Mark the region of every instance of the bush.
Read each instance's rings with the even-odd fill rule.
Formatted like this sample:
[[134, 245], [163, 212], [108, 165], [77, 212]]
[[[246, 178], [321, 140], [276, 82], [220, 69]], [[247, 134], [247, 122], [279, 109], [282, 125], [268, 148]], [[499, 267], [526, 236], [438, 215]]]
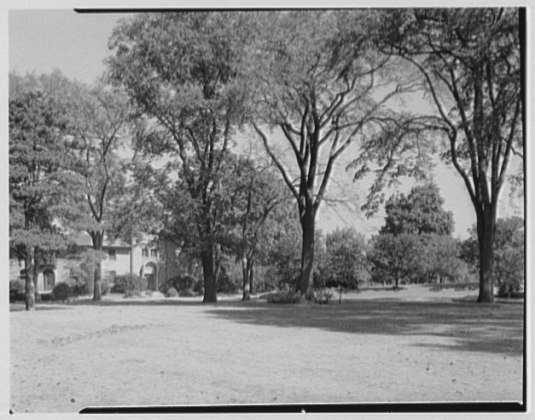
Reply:
[[168, 289], [165, 295], [165, 297], [178, 297], [179, 295], [178, 291], [174, 288], [172, 287]]
[[282, 292], [278, 292], [270, 294], [267, 298], [267, 302], [272, 303], [295, 303], [299, 302], [300, 298], [300, 294], [292, 291], [280, 291]]
[[25, 299], [25, 282], [20, 280], [14, 280], [9, 282], [9, 290], [10, 294], [9, 295], [10, 302], [20, 301]]
[[124, 292], [123, 298], [141, 297], [141, 295], [140, 291], [134, 290], [128, 290]]
[[317, 303], [322, 304], [327, 304], [330, 299], [333, 295], [333, 292], [327, 289], [319, 289], [321, 290], [317, 290], [314, 297], [314, 301]]
[[113, 287], [111, 287], [111, 293], [124, 293], [128, 292], [141, 291], [147, 289], [147, 280], [144, 278], [134, 274], [125, 274], [127, 275], [117, 276], [115, 279]]
[[173, 277], [172, 277], [161, 283], [160, 282], [159, 288], [161, 292], [165, 294], [169, 288], [173, 288], [179, 291], [190, 289], [194, 288], [198, 281], [194, 277], [187, 275], [178, 275]]
[[72, 296], [72, 287], [66, 283], [62, 282], [56, 285], [53, 290], [52, 293], [54, 300], [62, 301], [66, 301], [68, 298]]
[[184, 289], [186, 290], [182, 290], [177, 294], [181, 297], [192, 297], [196, 295], [196, 293], [191, 289]]

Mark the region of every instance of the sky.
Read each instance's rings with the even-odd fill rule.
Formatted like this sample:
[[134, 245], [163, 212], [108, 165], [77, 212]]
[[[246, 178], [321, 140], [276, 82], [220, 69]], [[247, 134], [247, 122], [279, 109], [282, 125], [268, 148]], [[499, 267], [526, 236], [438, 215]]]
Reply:
[[[126, 15], [118, 13], [78, 14], [71, 10], [8, 10], [8, 69], [22, 75], [28, 72], [47, 73], [58, 68], [66, 77], [88, 83], [93, 83], [105, 69], [103, 61], [110, 53], [107, 47], [108, 40], [117, 21]], [[318, 216], [318, 225], [325, 233], [337, 227], [353, 226], [368, 237], [376, 232], [384, 222], [384, 211], [367, 220], [358, 209], [367, 193], [365, 185], [351, 183], [352, 174], [345, 171], [345, 162], [339, 162], [329, 189], [329, 196], [345, 197], [348, 201], [347, 205], [334, 207], [327, 205], [323, 205]], [[453, 212], [455, 221], [454, 236], [464, 238], [468, 237], [468, 230], [475, 222], [474, 210], [460, 176], [451, 168], [439, 162], [433, 172], [434, 178], [445, 201], [444, 208]], [[509, 196], [509, 191], [505, 189], [502, 193], [502, 205], [500, 209], [500, 216], [523, 215], [522, 199], [511, 200]], [[398, 187], [386, 191], [386, 196], [399, 192], [407, 193], [414, 182], [408, 180]], [[260, 142], [255, 146], [261, 148]]]

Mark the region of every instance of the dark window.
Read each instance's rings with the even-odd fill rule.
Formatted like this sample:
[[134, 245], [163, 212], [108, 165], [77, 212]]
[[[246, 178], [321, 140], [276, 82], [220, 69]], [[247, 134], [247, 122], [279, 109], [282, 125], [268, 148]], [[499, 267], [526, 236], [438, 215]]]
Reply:
[[108, 251], [108, 255], [110, 260], [116, 260], [116, 250], [114, 249], [109, 249]]
[[142, 251], [142, 255], [143, 257], [147, 257], [149, 256], [149, 252], [148, 248], [143, 248]]
[[152, 257], [156, 258], [158, 253], [157, 249], [151, 249], [151, 257]]

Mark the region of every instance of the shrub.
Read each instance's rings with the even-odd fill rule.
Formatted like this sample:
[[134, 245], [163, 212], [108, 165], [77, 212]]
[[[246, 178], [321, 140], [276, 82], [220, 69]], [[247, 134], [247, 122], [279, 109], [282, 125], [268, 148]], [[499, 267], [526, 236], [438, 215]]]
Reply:
[[20, 280], [14, 280], [9, 282], [9, 288], [10, 296], [9, 294], [10, 302], [13, 302], [26, 299], [25, 298], [25, 282]]
[[161, 292], [165, 294], [169, 288], [173, 288], [179, 291], [190, 289], [194, 288], [197, 282], [197, 281], [194, 277], [187, 275], [178, 275], [173, 277], [172, 277], [161, 283], [159, 287]]
[[165, 295], [165, 297], [178, 297], [179, 295], [178, 291], [174, 288], [172, 287], [168, 289]]
[[124, 293], [123, 298], [129, 298], [136, 297], [140, 297], [141, 295], [140, 291], [134, 290], [126, 290]]
[[125, 274], [127, 275], [117, 276], [115, 279], [113, 287], [111, 287], [111, 293], [125, 293], [128, 291], [140, 291], [145, 290], [147, 286], [147, 282], [145, 278], [139, 276], [134, 274]]
[[180, 297], [192, 297], [196, 295], [196, 293], [191, 289], [184, 289], [186, 290], [182, 290], [178, 293]]
[[54, 300], [62, 301], [66, 301], [71, 295], [72, 297], [72, 288], [69, 284], [62, 282], [56, 285], [53, 290], [52, 293]]
[[153, 293], [152, 290], [146, 290], [145, 293], [146, 296], [151, 297], [152, 297]]
[[292, 291], [280, 291], [282, 292], [278, 292], [270, 294], [267, 298], [267, 302], [272, 303], [295, 303], [299, 302], [300, 298], [300, 294]]
[[318, 290], [317, 290], [314, 297], [314, 301], [317, 303], [322, 304], [327, 304], [330, 299], [333, 295], [333, 292], [327, 289], [320, 289]]

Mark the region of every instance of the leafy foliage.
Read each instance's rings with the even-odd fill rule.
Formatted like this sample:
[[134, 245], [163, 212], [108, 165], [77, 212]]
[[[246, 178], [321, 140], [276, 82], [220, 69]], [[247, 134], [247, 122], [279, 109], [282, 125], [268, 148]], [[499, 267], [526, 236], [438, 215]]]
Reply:
[[25, 264], [26, 280], [27, 309], [33, 308], [37, 267], [36, 259], [48, 253], [66, 248], [66, 242], [52, 216], [52, 210], [66, 191], [61, 186], [63, 156], [65, 150], [63, 140], [65, 122], [60, 104], [41, 90], [21, 89], [10, 97], [9, 106], [9, 221], [10, 247]]
[[453, 229], [453, 216], [451, 212], [446, 212], [442, 206], [444, 201], [440, 195], [436, 184], [430, 183], [421, 186], [417, 186], [411, 189], [407, 197], [403, 194], [393, 196], [389, 198], [385, 205], [386, 214], [385, 225], [381, 228], [380, 233], [390, 233], [396, 235], [401, 233], [414, 234], [420, 235], [425, 234], [450, 235]]
[[354, 228], [348, 228], [344, 229], [338, 229], [326, 235], [326, 260], [321, 269], [324, 274], [326, 287], [331, 287], [358, 288], [359, 283], [368, 280], [369, 276], [369, 262], [367, 258], [367, 243], [364, 236], [357, 233]]
[[59, 282], [54, 288], [52, 292], [52, 293], [54, 300], [65, 301], [72, 296], [72, 288], [69, 284], [64, 282]]
[[373, 265], [372, 272], [372, 280], [386, 283], [393, 284], [396, 289], [401, 281], [410, 282], [421, 276], [421, 267], [420, 263], [423, 250], [422, 244], [417, 235], [403, 233], [398, 235], [388, 233], [374, 236], [371, 241], [371, 250], [369, 257]]
[[114, 281], [114, 284], [111, 291], [114, 293], [141, 292], [147, 288], [147, 280], [143, 277], [139, 276], [135, 274], [127, 274], [125, 275], [117, 276]]
[[[495, 282], [500, 289], [500, 293], [505, 293], [517, 290], [523, 287], [525, 280], [524, 270], [525, 264], [524, 219], [515, 216], [507, 218], [501, 218], [497, 220], [496, 226], [494, 255], [493, 266], [493, 277]], [[479, 270], [479, 249], [475, 225], [471, 231], [471, 236], [461, 243], [461, 256], [466, 263], [474, 270]]]

